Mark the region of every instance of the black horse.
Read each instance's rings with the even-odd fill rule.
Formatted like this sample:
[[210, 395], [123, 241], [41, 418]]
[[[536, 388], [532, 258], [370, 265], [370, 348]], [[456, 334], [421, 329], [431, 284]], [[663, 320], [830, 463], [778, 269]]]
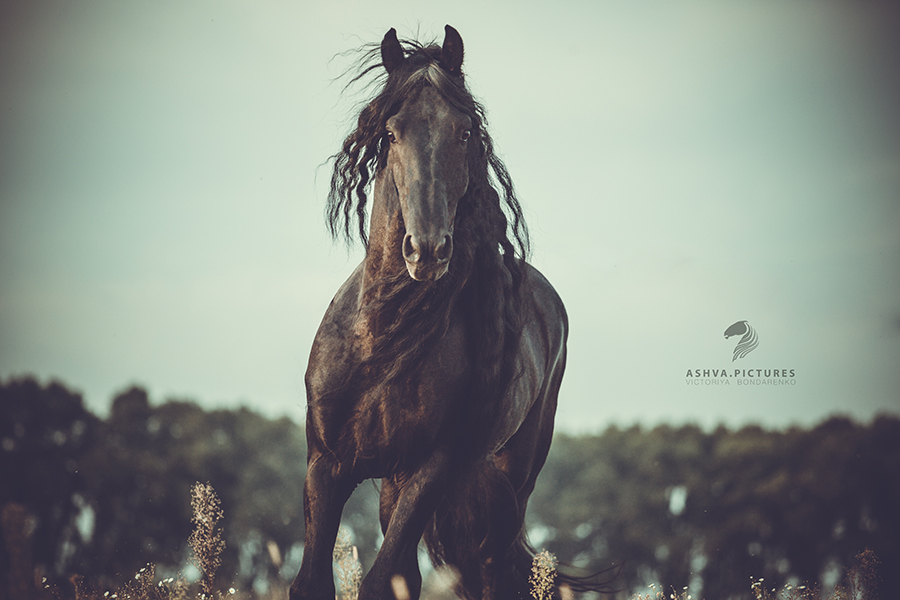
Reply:
[[[302, 566], [291, 588], [291, 599], [334, 600], [332, 554], [343, 506], [354, 489], [363, 479], [381, 478], [380, 511], [384, 542], [358, 593], [361, 599], [393, 599], [391, 579], [401, 576], [415, 599], [421, 586], [416, 549], [423, 534], [432, 560], [459, 570], [461, 595], [467, 598], [527, 598], [533, 553], [522, 532], [526, 505], [550, 448], [558, 393], [566, 360], [567, 316], [562, 302], [547, 280], [524, 260], [529, 240], [508, 172], [494, 152], [482, 109], [466, 88], [462, 72], [463, 44], [458, 32], [448, 25], [442, 46], [399, 41], [393, 28], [370, 54], [375, 62], [356, 77], [384, 67], [386, 79], [336, 156], [328, 210], [331, 233], [351, 238], [355, 219], [367, 257], [337, 292], [314, 339], [306, 377], [307, 401], [308, 470], [304, 490], [306, 537]], [[366, 230], [366, 205], [370, 187], [373, 195], [368, 236]], [[588, 585], [582, 580], [560, 577], [577, 588]]]

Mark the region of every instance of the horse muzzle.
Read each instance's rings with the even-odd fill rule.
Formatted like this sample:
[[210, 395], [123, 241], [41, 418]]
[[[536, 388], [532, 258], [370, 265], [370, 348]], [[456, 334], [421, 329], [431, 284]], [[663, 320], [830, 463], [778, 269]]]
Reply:
[[452, 236], [448, 233], [435, 236], [416, 236], [408, 232], [403, 238], [402, 252], [409, 275], [416, 281], [435, 281], [447, 273], [453, 250]]

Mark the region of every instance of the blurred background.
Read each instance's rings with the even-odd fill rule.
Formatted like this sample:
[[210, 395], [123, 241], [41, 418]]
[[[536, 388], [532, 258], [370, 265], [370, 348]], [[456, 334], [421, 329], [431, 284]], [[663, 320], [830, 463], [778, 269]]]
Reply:
[[[266, 461], [288, 491], [256, 496], [293, 525], [233, 524], [248, 537], [232, 544], [234, 572], [255, 573], [254, 560], [273, 566], [266, 541], [277, 539], [287, 566], [293, 542], [272, 536], [289, 530], [295, 541], [303, 464], [304, 370], [311, 339], [329, 300], [363, 254], [328, 239], [322, 215], [329, 164], [367, 94], [339, 78], [358, 56], [346, 53], [396, 27], [402, 37], [440, 40], [445, 22], [455, 25], [465, 40], [467, 83], [488, 110], [489, 125], [526, 210], [535, 250], [530, 260], [552, 281], [568, 306], [572, 329], [551, 468], [557, 460], [572, 470], [540, 481], [593, 481], [609, 494], [636, 478], [656, 488], [639, 492], [648, 509], [601, 509], [601, 492], [584, 500], [598, 518], [569, 507], [557, 522], [536, 495], [533, 533], [566, 560], [595, 566], [636, 554], [633, 582], [680, 578], [659, 565], [678, 563], [697, 574], [725, 542], [682, 524], [723, 501], [717, 477], [738, 465], [757, 466], [779, 500], [768, 505], [748, 482], [746, 530], [728, 544], [756, 575], [819, 577], [847, 565], [867, 534], [895, 540], [883, 560], [897, 560], [897, 525], [873, 516], [880, 502], [899, 500], [888, 482], [845, 480], [826, 470], [831, 450], [854, 462], [853, 477], [897, 471], [896, 450], [876, 443], [900, 413], [900, 38], [900, 8], [884, 2], [592, 3], [462, 3], [431, 7], [412, 2], [240, 3], [0, 2], [0, 379], [4, 385], [3, 456], [5, 468], [23, 469], [23, 455], [51, 461], [2, 493], [41, 515], [34, 548], [49, 573], [103, 564], [100, 536], [110, 548], [140, 547], [143, 557], [182, 551], [186, 532], [160, 524], [157, 533], [131, 531], [152, 506], [162, 518], [186, 510], [192, 481], [209, 479], [234, 511], [241, 475], [215, 473], [240, 459]], [[121, 479], [89, 482], [73, 453], [120, 458], [132, 442], [141, 460], [123, 462]], [[731, 361], [737, 338], [724, 339], [724, 330], [741, 319], [753, 326], [760, 344], [747, 357]], [[613, 539], [612, 513], [648, 548], [639, 551]], [[76, 478], [58, 497], [40, 484], [54, 468]], [[655, 475], [646, 471], [681, 442], [694, 449]], [[651, 514], [684, 535], [681, 543], [656, 541]], [[756, 386], [733, 369], [793, 372]], [[775, 532], [814, 557], [808, 566], [773, 540]], [[639, 442], [614, 470], [608, 452], [624, 452], [617, 434]], [[813, 521], [785, 517], [787, 497]], [[283, 427], [284, 445], [269, 449], [270, 427]], [[174, 451], [162, 433], [202, 447]], [[255, 422], [240, 436], [221, 423]], [[716, 463], [724, 441], [734, 463]], [[113, 570], [125, 572], [140, 558], [123, 559]], [[156, 496], [145, 489], [166, 483], [175, 487]], [[832, 497], [793, 487], [802, 480]], [[35, 413], [42, 397], [61, 403]], [[568, 439], [581, 462], [567, 463]], [[107, 451], [70, 448], [90, 441]], [[743, 571], [734, 584], [747, 593]], [[714, 519], [702, 527], [727, 531]]]
[[[190, 396], [217, 406], [250, 405], [270, 415], [303, 416], [303, 372], [313, 334], [333, 294], [362, 256], [327, 238], [322, 217], [329, 156], [336, 152], [365, 94], [334, 81], [357, 57], [340, 53], [380, 39], [392, 25], [404, 36], [440, 40], [445, 22], [463, 34], [469, 85], [486, 107], [496, 143], [517, 185], [534, 239], [534, 261], [566, 300], [572, 324], [569, 365], [558, 420], [569, 431], [597, 431], [608, 423], [659, 422], [810, 424], [837, 410], [868, 420], [880, 411], [900, 412], [900, 130], [899, 10], [876, 3], [557, 3], [458, 3], [428, 9], [417, 3], [115, 3], [3, 2], [0, 134], [0, 377], [22, 374], [61, 378], [82, 392], [89, 407], [104, 414], [114, 393], [137, 382], [157, 396]], [[733, 368], [796, 369], [795, 385], [764, 388], [686, 385], [688, 369]], [[725, 328], [747, 319], [759, 335], [759, 347], [734, 366]]]
[[[695, 425], [611, 426], [598, 434], [558, 434], [529, 504], [526, 523], [532, 544], [582, 574], [618, 567], [616, 600], [638, 600], [633, 595], [676, 592], [710, 600], [755, 598], [750, 585], [761, 578], [767, 591], [787, 585], [819, 585], [830, 594], [835, 585], [862, 583], [854, 574], [877, 573], [879, 594], [859, 598], [892, 598], [900, 587], [900, 513], [900, 419], [883, 415], [864, 425], [844, 417], [832, 417], [811, 428], [764, 429], [758, 426], [705, 430]], [[59, 591], [57, 599], [74, 597], [67, 578], [78, 573], [97, 590], [114, 590], [152, 562], [158, 578], [200, 575], [190, 564], [191, 486], [209, 481], [221, 499], [226, 547], [218, 573], [218, 590], [235, 589], [258, 598], [279, 599], [297, 572], [303, 552], [302, 482], [305, 475], [306, 444], [302, 426], [285, 417], [273, 419], [247, 409], [207, 409], [187, 401], [152, 402], [143, 388], [130, 388], [117, 395], [106, 420], [87, 411], [80, 395], [59, 384], [42, 385], [31, 379], [16, 379], [0, 387], [0, 482], [0, 505], [6, 545], [0, 547], [0, 598], [20, 599], [25, 596], [2, 593], [17, 580], [3, 565], [27, 565]], [[344, 510], [343, 524], [364, 568], [371, 566], [381, 541], [376, 484], [362, 483]], [[423, 551], [419, 556], [428, 589], [437, 581]], [[816, 596], [781, 596], [782, 600], [819, 600]], [[447, 599], [451, 596], [425, 593], [424, 600]], [[881, 565], [858, 556], [868, 550]]]

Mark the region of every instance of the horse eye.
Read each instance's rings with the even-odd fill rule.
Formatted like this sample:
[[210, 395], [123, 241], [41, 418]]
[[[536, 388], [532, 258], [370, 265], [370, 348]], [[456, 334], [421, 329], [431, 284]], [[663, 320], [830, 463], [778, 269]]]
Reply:
[[471, 135], [471, 131], [469, 130], [465, 130], [461, 136], [461, 140], [465, 142], [469, 139]]
[[396, 139], [394, 133], [388, 130], [386, 133], [388, 139], [391, 144], [392, 142], [392, 144], [396, 142]]

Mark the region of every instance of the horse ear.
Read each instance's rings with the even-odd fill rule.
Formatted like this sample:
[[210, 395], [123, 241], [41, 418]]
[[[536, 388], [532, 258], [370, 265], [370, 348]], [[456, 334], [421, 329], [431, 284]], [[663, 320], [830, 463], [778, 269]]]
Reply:
[[463, 43], [460, 35], [455, 28], [449, 25], [445, 25], [445, 37], [442, 48], [441, 67], [450, 74], [457, 75], [461, 75], [461, 67], [463, 60]]
[[404, 53], [397, 36], [395, 28], [391, 28], [385, 35], [381, 43], [381, 51], [382, 63], [389, 74], [402, 64], [404, 60]]

